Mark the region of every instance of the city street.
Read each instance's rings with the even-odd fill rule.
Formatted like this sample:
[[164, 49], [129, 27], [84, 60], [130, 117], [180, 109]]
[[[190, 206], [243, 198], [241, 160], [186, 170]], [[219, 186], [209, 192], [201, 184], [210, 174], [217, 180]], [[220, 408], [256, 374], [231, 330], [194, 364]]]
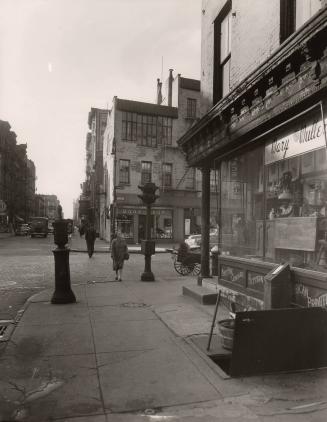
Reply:
[[[18, 311], [30, 296], [44, 289], [54, 287], [54, 259], [52, 251], [55, 247], [53, 235], [49, 235], [46, 239], [37, 237], [32, 239], [28, 236], [8, 236], [0, 238], [0, 319], [14, 319]], [[111, 261], [109, 254], [104, 252], [96, 253], [90, 260], [86, 253], [80, 252], [70, 252], [70, 259], [71, 285], [96, 281], [101, 282], [108, 280], [113, 276]], [[172, 265], [170, 254], [160, 253], [152, 258], [154, 274], [160, 277], [164, 275], [166, 279], [175, 279], [179, 277]], [[144, 257], [140, 254], [131, 254], [130, 259], [126, 265], [126, 279], [138, 279], [144, 268]], [[75, 234], [78, 245], [84, 245], [85, 241]], [[98, 239], [95, 245], [96, 251], [98, 245], [108, 245]], [[72, 242], [74, 246], [74, 236]]]

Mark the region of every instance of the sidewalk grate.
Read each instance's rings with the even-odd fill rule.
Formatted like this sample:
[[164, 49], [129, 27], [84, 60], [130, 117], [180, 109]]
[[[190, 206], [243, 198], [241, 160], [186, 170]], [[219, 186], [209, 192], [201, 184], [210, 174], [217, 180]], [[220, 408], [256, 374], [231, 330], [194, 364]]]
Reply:
[[149, 307], [149, 305], [144, 303], [127, 302], [125, 303], [120, 304], [121, 307], [140, 308], [147, 307]]

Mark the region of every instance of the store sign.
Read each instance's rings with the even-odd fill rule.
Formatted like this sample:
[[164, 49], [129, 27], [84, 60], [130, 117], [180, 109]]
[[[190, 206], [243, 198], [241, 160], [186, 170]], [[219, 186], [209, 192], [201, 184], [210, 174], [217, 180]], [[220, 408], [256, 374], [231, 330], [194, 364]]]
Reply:
[[327, 307], [327, 292], [323, 290], [313, 286], [307, 285], [300, 283], [295, 283], [295, 302], [299, 305], [306, 307]]
[[322, 118], [317, 116], [315, 117], [307, 118], [300, 121], [291, 133], [286, 136], [276, 137], [273, 141], [266, 144], [265, 149], [265, 165], [298, 155], [321, 148], [326, 147], [325, 136]]
[[250, 289], [256, 290], [262, 292], [264, 291], [264, 275], [254, 272], [248, 271], [247, 278], [247, 287]]
[[245, 283], [245, 271], [242, 269], [236, 268], [229, 266], [225, 265], [221, 265], [221, 276], [224, 280], [232, 282], [237, 284], [244, 285]]

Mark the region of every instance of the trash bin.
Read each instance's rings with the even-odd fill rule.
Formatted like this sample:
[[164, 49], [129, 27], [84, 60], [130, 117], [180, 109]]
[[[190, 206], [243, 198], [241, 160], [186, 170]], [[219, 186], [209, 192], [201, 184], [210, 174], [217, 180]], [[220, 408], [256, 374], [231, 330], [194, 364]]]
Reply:
[[233, 346], [234, 329], [235, 325], [235, 320], [233, 319], [226, 319], [224, 320], [218, 321], [217, 325], [218, 329], [218, 335], [220, 338], [222, 343], [222, 347], [228, 350], [232, 350]]

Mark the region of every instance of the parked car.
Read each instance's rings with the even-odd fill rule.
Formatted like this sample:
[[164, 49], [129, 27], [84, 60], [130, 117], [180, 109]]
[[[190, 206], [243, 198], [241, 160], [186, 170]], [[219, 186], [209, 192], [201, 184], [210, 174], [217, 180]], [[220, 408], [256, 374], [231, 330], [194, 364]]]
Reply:
[[16, 236], [20, 235], [24, 235], [27, 236], [29, 234], [30, 228], [28, 224], [20, 224], [16, 227], [15, 234]]
[[48, 218], [44, 217], [31, 217], [30, 220], [30, 234], [32, 238], [36, 236], [38, 236], [47, 237], [48, 233]]
[[[189, 235], [185, 240], [185, 242], [190, 248], [192, 250], [201, 248], [202, 239], [202, 235], [200, 234], [192, 234], [194, 235]], [[210, 229], [209, 239], [210, 249], [215, 246], [218, 245], [218, 229]]]

